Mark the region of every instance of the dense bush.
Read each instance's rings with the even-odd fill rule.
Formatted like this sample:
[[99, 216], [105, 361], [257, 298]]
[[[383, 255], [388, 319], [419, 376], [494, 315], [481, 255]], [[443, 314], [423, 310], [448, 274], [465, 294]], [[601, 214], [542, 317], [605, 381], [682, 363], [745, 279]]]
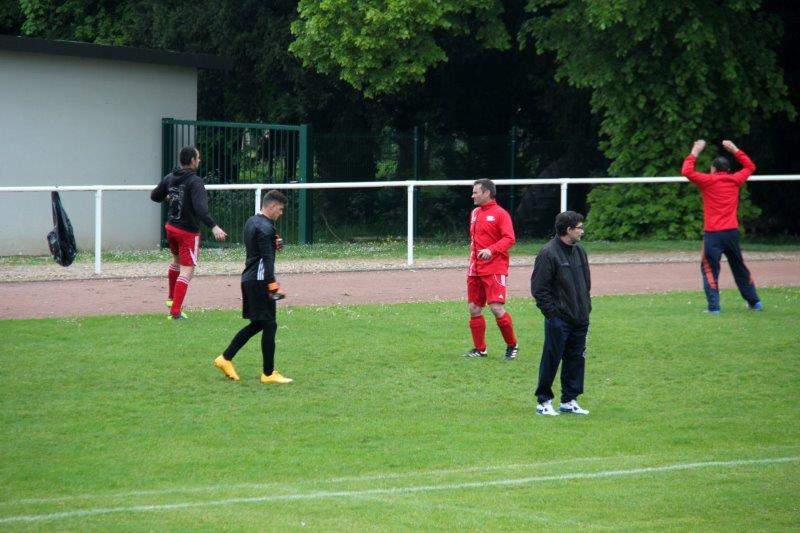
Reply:
[[[625, 240], [645, 238], [665, 239], [692, 239], [701, 234], [703, 218], [700, 192], [691, 184], [633, 184], [596, 186], [588, 195], [590, 211], [587, 223], [593, 238], [608, 240]], [[740, 191], [739, 218], [744, 226], [760, 215], [761, 210], [750, 201], [746, 185]]]

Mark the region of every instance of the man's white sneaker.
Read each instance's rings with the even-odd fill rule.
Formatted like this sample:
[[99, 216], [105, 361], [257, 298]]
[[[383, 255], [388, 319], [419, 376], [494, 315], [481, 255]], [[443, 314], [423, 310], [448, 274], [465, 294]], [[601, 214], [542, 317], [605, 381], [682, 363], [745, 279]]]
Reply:
[[561, 412], [577, 414], [588, 415], [589, 411], [580, 407], [574, 399], [569, 402], [565, 403], [561, 403], [559, 409]]
[[551, 416], [558, 416], [559, 414], [553, 407], [551, 401], [546, 402], [537, 404], [536, 413], [540, 415]]

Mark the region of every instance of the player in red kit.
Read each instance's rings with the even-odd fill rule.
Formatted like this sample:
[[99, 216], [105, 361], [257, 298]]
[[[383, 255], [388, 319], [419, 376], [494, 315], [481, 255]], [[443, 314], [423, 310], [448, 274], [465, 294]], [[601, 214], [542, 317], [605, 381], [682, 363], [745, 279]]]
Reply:
[[467, 278], [468, 305], [470, 316], [469, 324], [474, 347], [463, 356], [470, 357], [483, 357], [487, 355], [485, 338], [486, 324], [483, 314], [483, 307], [488, 303], [507, 346], [504, 359], [511, 361], [517, 357], [518, 349], [511, 315], [503, 308], [508, 295], [506, 289], [509, 264], [508, 250], [515, 244], [515, 236], [510, 214], [495, 202], [496, 190], [495, 184], [490, 179], [479, 179], [474, 182], [472, 196], [475, 207], [471, 214], [470, 223], [470, 257]]
[[681, 172], [700, 189], [702, 195], [704, 228], [701, 271], [704, 288], [707, 298], [708, 312], [715, 315], [720, 314], [720, 301], [718, 283], [721, 255], [726, 256], [740, 294], [747, 302], [750, 309], [758, 311], [764, 309], [756, 290], [755, 284], [743, 258], [739, 241], [739, 233], [738, 206], [740, 189], [757, 168], [752, 160], [730, 140], [724, 140], [721, 145], [736, 158], [743, 168], [735, 172], [731, 172], [729, 159], [721, 155], [714, 159], [709, 173], [698, 172], [695, 168], [696, 159], [706, 145], [705, 140], [699, 140], [694, 143], [690, 154], [685, 158]]

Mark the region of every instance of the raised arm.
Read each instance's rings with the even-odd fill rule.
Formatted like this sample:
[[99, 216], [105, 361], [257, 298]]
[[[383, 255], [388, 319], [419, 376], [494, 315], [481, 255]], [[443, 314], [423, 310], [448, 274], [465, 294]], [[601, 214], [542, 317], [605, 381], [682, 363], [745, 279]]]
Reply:
[[713, 179], [713, 177], [709, 174], [696, 171], [695, 166], [697, 156], [702, 152], [706, 145], [704, 139], [695, 141], [690, 154], [685, 158], [680, 173], [694, 183], [700, 185]]
[[740, 149], [730, 140], [724, 140], [722, 144], [724, 148], [732, 154], [742, 166], [742, 169], [732, 174], [731, 177], [740, 184], [745, 182], [755, 171], [756, 167], [753, 161]]

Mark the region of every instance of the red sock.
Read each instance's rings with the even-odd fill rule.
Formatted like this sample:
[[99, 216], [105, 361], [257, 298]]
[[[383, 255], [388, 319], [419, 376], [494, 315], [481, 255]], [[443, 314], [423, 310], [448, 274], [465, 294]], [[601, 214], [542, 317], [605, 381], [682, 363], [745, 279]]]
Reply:
[[176, 281], [174, 289], [173, 302], [171, 309], [171, 314], [176, 317], [180, 314], [183, 301], [187, 292], [189, 280], [185, 277], [179, 276]]
[[469, 325], [473, 340], [474, 347], [481, 351], [485, 351], [486, 349], [485, 333], [486, 329], [486, 322], [482, 314], [478, 316], [470, 316]]
[[168, 271], [169, 290], [169, 294], [168, 298], [173, 300], [175, 284], [180, 272], [180, 268], [170, 264]]
[[517, 346], [517, 340], [514, 333], [511, 314], [507, 312], [501, 317], [496, 319], [496, 322], [508, 347]]

